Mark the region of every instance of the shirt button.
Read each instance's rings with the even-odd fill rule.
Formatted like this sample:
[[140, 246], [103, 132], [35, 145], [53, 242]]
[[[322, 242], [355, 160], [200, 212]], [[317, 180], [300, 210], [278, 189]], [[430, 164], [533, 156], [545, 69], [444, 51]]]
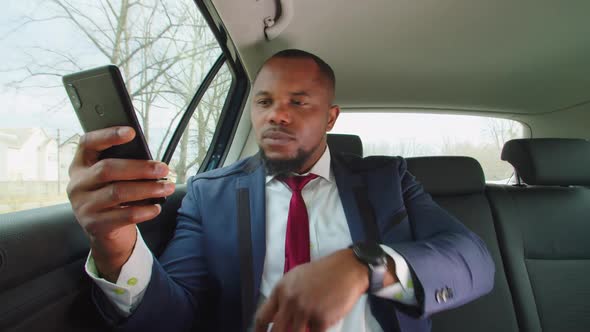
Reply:
[[138, 281], [137, 278], [134, 277], [130, 278], [127, 282], [127, 284], [131, 286], [135, 286], [136, 285]]

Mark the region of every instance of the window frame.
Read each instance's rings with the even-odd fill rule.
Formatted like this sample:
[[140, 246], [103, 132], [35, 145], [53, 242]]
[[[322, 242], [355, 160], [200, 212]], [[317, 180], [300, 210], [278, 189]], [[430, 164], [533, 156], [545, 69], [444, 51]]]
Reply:
[[204, 0], [195, 0], [198, 9], [206, 21], [221, 49], [221, 53], [205, 77], [201, 82], [191, 101], [184, 112], [172, 136], [162, 157], [162, 162], [169, 164], [184, 132], [189, 123], [191, 118], [211, 84], [225, 63], [228, 67], [229, 71], [232, 76], [232, 80], [211, 141], [207, 153], [201, 162], [198, 173], [216, 168], [223, 164], [229, 151], [229, 146], [234, 136], [245, 105], [250, 88], [250, 82], [231, 38], [227, 35], [225, 27], [210, 1]]
[[[250, 88], [250, 82], [247, 76], [236, 48], [233, 42], [226, 32], [227, 31], [221, 19], [210, 0], [195, 0], [195, 3], [212, 31], [221, 49], [222, 53], [218, 59], [224, 58], [218, 69], [225, 63], [227, 65], [232, 76], [232, 81], [215, 130], [206, 155], [200, 165], [198, 173], [216, 168], [223, 164], [228, 153], [230, 143], [234, 136], [238, 126], [239, 120], [245, 107], [245, 105]], [[190, 119], [190, 114], [186, 119], [185, 123], [180, 122], [177, 129], [180, 133], [177, 138], [176, 143], [171, 141], [166, 151], [165, 157], [170, 151], [170, 159], [180, 139], [180, 138]], [[211, 79], [202, 90], [203, 95], [216, 75], [212, 75]], [[187, 111], [193, 106], [192, 114], [198, 105], [191, 102]], [[205, 79], [195, 95], [195, 98], [204, 85]], [[215, 69], [215, 64], [211, 69]]]

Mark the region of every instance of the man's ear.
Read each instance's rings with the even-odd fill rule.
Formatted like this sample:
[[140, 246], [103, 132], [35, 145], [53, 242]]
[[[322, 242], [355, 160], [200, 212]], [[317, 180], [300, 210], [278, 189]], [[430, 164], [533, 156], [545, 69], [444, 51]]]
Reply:
[[340, 109], [338, 105], [332, 105], [329, 110], [328, 113], [328, 122], [327, 126], [326, 131], [331, 131], [340, 113]]

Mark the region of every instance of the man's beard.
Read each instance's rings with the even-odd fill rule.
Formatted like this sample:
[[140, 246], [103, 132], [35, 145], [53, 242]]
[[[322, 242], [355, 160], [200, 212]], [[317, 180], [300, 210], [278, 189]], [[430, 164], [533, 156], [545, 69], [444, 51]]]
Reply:
[[262, 148], [260, 148], [260, 155], [263, 162], [266, 170], [266, 174], [272, 176], [287, 176], [291, 173], [296, 173], [302, 168], [305, 163], [310, 157], [313, 151], [306, 151], [302, 149], [298, 149], [297, 154], [294, 158], [286, 159], [269, 159]]

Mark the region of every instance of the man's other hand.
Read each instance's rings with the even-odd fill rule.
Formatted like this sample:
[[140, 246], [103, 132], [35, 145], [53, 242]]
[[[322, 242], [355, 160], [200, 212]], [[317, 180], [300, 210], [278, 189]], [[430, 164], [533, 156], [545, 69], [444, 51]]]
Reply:
[[99, 159], [100, 152], [116, 145], [127, 143], [135, 137], [135, 131], [129, 127], [113, 127], [87, 133], [81, 137], [79, 145], [69, 170], [70, 180], [67, 191], [75, 216], [89, 238], [93, 256], [97, 268], [103, 277], [113, 283], [117, 280], [120, 270], [131, 254], [137, 237], [135, 224], [152, 219], [160, 213], [161, 209], [160, 205], [124, 206], [123, 203], [167, 196], [174, 192], [174, 184], [166, 181], [152, 181], [166, 176], [169, 170], [166, 164], [154, 161], [117, 159]]
[[345, 249], [313, 262], [298, 266], [286, 274], [276, 286], [266, 302], [258, 310], [255, 320], [255, 332], [266, 332], [270, 323], [273, 323], [272, 332], [304, 332], [308, 326], [311, 332], [324, 331], [344, 317], [352, 308], [361, 295], [365, 293], [369, 285], [368, 276], [368, 268], [357, 260], [351, 249]]

